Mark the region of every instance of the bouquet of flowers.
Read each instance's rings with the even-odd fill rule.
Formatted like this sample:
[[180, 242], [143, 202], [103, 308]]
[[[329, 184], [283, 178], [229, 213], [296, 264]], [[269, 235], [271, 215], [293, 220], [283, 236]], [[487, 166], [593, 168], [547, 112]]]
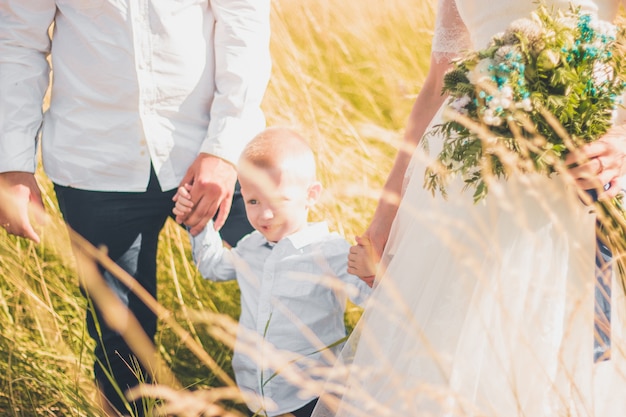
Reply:
[[[531, 17], [514, 21], [505, 32], [494, 37], [486, 49], [470, 52], [456, 61], [444, 79], [444, 91], [449, 96], [444, 122], [432, 130], [444, 137], [443, 149], [436, 161], [426, 170], [425, 187], [433, 192], [439, 191], [444, 195], [449, 177], [461, 175], [467, 187], [474, 189], [474, 201], [478, 202], [487, 195], [489, 180], [496, 178], [505, 178], [512, 172], [537, 172], [549, 175], [555, 172], [567, 172], [562, 161], [567, 153], [602, 136], [612, 125], [616, 109], [626, 88], [626, 75], [623, 68], [626, 53], [624, 48], [626, 34], [616, 26], [600, 20], [573, 7], [566, 11], [553, 11], [541, 3]], [[605, 229], [618, 229], [618, 236], [608, 240], [609, 248], [626, 255], [626, 218], [620, 198], [597, 202], [598, 216]]]

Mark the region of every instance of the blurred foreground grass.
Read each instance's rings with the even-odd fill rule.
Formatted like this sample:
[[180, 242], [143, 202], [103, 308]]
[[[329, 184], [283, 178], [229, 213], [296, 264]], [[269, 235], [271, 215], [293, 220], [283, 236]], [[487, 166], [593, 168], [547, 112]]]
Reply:
[[[264, 105], [269, 124], [290, 126], [302, 132], [310, 141], [317, 154], [321, 179], [326, 188], [324, 198], [312, 214], [313, 220], [327, 219], [332, 227], [350, 240], [365, 228], [375, 205], [379, 190], [390, 166], [407, 115], [427, 68], [433, 17], [432, 2], [425, 0], [405, 0], [333, 2], [329, 0], [278, 0], [273, 2], [272, 31], [273, 75]], [[52, 237], [48, 232], [40, 246], [0, 233], [0, 416], [89, 416], [97, 414], [92, 404], [94, 389], [91, 379], [91, 344], [83, 325], [85, 303], [79, 291], [67, 235], [59, 228]], [[235, 319], [239, 314], [237, 284], [215, 284], [203, 281], [190, 262], [189, 244], [184, 230], [169, 221], [161, 236], [158, 265], [159, 281], [159, 301], [224, 370], [230, 373], [231, 351], [210, 337], [196, 313], [206, 311], [223, 313]], [[156, 347], [185, 387], [217, 386], [221, 383], [185, 346], [169, 326], [161, 324]], [[43, 173], [38, 173], [49, 215], [60, 218], [50, 184]], [[347, 314], [348, 323], [353, 324], [361, 312], [352, 307]]]

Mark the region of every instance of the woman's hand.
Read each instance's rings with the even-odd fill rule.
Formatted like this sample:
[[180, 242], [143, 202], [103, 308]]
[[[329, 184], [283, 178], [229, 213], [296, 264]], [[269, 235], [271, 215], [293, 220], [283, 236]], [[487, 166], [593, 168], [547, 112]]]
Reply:
[[396, 194], [387, 191], [380, 199], [372, 220], [368, 228], [363, 235], [363, 238], [369, 241], [371, 245], [375, 263], [379, 262], [388, 240], [392, 224], [397, 212], [400, 197]]
[[579, 187], [584, 190], [600, 190], [598, 198], [613, 198], [622, 190], [618, 183], [619, 179], [626, 174], [626, 125], [613, 126], [602, 138], [590, 143], [571, 153], [565, 158], [565, 164], [572, 167], [568, 169]]

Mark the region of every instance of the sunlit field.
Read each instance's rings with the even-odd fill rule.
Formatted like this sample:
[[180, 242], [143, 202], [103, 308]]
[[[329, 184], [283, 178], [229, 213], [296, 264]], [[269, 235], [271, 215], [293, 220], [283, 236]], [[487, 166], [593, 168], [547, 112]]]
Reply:
[[[290, 126], [309, 139], [317, 155], [320, 179], [325, 186], [323, 199], [312, 213], [312, 220], [326, 219], [332, 228], [351, 241], [366, 228], [402, 133], [402, 128], [427, 69], [433, 20], [433, 2], [428, 0], [340, 1], [274, 0], [272, 14], [272, 31], [273, 76], [263, 105], [270, 125]], [[93, 400], [94, 388], [91, 380], [92, 346], [83, 324], [86, 304], [80, 293], [68, 235], [62, 227], [51, 226], [45, 230], [41, 246], [0, 233], [0, 416], [97, 416]], [[236, 283], [214, 284], [203, 280], [192, 264], [186, 232], [170, 220], [161, 235], [158, 265], [161, 320], [156, 348], [166, 366], [184, 388], [223, 387], [232, 376], [230, 364], [232, 350], [213, 336], [205, 322], [208, 313], [220, 313], [235, 320], [239, 312], [238, 289]], [[60, 216], [50, 184], [41, 170], [38, 174], [48, 212], [57, 224]], [[350, 328], [360, 316], [359, 308], [350, 306], [346, 318]]]

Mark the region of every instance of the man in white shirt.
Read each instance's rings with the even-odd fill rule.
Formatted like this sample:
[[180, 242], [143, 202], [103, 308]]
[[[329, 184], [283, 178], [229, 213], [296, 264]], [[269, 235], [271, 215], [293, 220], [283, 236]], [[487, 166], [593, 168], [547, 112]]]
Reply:
[[[106, 245], [111, 257], [156, 296], [156, 255], [158, 235], [173, 206], [171, 199], [178, 184], [193, 184], [194, 210], [176, 219], [189, 227], [193, 235], [199, 233], [212, 217], [219, 229], [229, 215], [236, 179], [234, 164], [246, 143], [265, 126], [260, 104], [270, 76], [269, 37], [270, 0], [1, 0], [0, 5], [0, 180], [16, 199], [0, 209], [0, 225], [10, 233], [39, 242], [39, 235], [27, 216], [28, 206], [43, 207], [34, 174], [37, 162], [37, 140], [40, 130], [43, 167], [54, 187], [66, 222], [95, 245]], [[106, 376], [110, 371], [122, 391], [138, 382], [128, 365], [134, 356], [121, 337], [105, 327], [99, 316], [87, 315], [89, 331], [96, 341], [95, 379], [110, 403], [122, 413], [131, 412]], [[151, 311], [109, 275], [104, 275], [152, 337], [156, 330], [156, 319]], [[49, 111], [42, 115], [42, 101], [50, 80], [49, 55], [54, 70]], [[233, 234], [234, 243], [246, 230]]]

